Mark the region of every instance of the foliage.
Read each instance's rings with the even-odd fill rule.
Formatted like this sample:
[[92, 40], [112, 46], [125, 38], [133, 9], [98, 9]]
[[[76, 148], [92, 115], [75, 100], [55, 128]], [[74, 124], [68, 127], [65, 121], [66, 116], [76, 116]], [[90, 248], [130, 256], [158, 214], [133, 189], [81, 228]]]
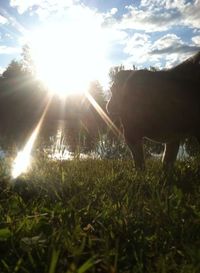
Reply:
[[128, 159], [132, 158], [130, 151], [124, 140], [120, 138], [121, 137], [115, 135], [108, 129], [106, 134], [99, 135], [99, 137], [98, 141], [94, 147], [93, 150], [96, 157], [96, 158], [105, 159]]
[[[41, 117], [49, 98], [47, 90], [36, 78], [35, 66], [31, 56], [29, 46], [25, 45], [22, 51], [22, 59], [18, 61], [14, 60], [10, 63], [0, 79], [0, 146], [6, 149], [14, 144], [22, 145], [29, 136]], [[55, 138], [60, 129], [58, 125], [61, 119], [65, 121], [64, 131], [61, 132], [65, 135], [68, 148], [74, 152], [80, 148], [85, 152], [92, 149], [98, 140], [98, 136], [100, 132], [102, 133], [106, 126], [102, 119], [88, 100], [85, 95], [76, 96], [71, 95], [64, 101], [55, 96], [52, 99], [44, 121], [42, 130], [40, 134], [43, 143], [48, 143], [51, 138]], [[88, 91], [99, 105], [105, 111], [106, 102], [102, 88], [98, 81], [94, 81], [91, 85]]]
[[8, 65], [7, 69], [3, 72], [2, 76], [4, 76], [2, 77], [6, 79], [10, 79], [14, 78], [12, 79], [23, 78], [21, 77], [25, 76], [22, 65], [21, 63], [15, 60], [12, 60], [10, 64]]
[[61, 273], [84, 272], [151, 272], [196, 273], [200, 271], [200, 201], [199, 197], [200, 189], [200, 177], [199, 160], [194, 160], [190, 162], [178, 162], [174, 171], [166, 175], [162, 172], [159, 162], [149, 161], [147, 173], [136, 173], [133, 169], [131, 161], [111, 160], [57, 161], [50, 161], [40, 155], [34, 163], [31, 172], [11, 182], [6, 167], [1, 161], [0, 185], [0, 272], [4, 273], [23, 272]]
[[111, 68], [109, 72], [110, 82], [112, 83], [114, 81], [117, 74], [119, 72], [126, 69], [125, 68], [123, 65], [119, 65], [121, 66], [116, 66]]
[[31, 54], [31, 50], [28, 44], [25, 44], [22, 49], [22, 55], [21, 53], [22, 58], [21, 62], [23, 66], [23, 69], [28, 73], [29, 73], [34, 76], [36, 75], [36, 69], [35, 64], [32, 58]]
[[188, 155], [192, 157], [192, 156], [196, 156], [199, 155], [200, 150], [199, 143], [196, 138], [192, 137], [188, 138], [185, 141], [185, 147], [186, 151], [188, 154]]
[[[71, 152], [75, 152], [78, 148], [80, 152], [91, 152], [99, 140], [99, 135], [106, 131], [106, 127], [105, 123], [93, 106], [89, 101], [86, 94], [77, 96], [72, 95], [67, 98], [63, 106], [64, 110], [65, 109], [62, 115], [65, 121], [65, 132], [66, 144]], [[103, 89], [99, 83], [96, 81], [91, 83], [88, 93], [91, 95], [101, 108], [105, 111], [106, 102]]]
[[21, 62], [16, 61], [12, 61], [7, 68], [0, 79], [0, 136], [4, 139], [3, 144], [7, 146], [14, 142], [20, 143], [24, 142], [38, 121], [41, 116], [45, 106], [47, 102], [47, 97], [46, 90], [42, 89], [39, 82], [27, 71], [24, 68]]

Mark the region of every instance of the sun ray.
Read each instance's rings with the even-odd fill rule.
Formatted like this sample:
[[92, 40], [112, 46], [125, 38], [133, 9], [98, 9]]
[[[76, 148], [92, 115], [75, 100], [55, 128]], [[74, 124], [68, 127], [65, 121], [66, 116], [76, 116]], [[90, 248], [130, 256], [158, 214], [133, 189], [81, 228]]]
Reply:
[[31, 153], [35, 142], [41, 127], [45, 116], [49, 107], [52, 97], [50, 97], [48, 102], [38, 123], [24, 147], [22, 151], [18, 152], [18, 153], [14, 161], [12, 171], [12, 175], [13, 179], [15, 179], [20, 175], [25, 172], [26, 172], [30, 164], [31, 158]]
[[89, 101], [93, 106], [98, 113], [104, 121], [117, 137], [119, 137], [123, 139], [124, 138], [123, 134], [112, 121], [109, 117], [96, 101], [89, 92], [86, 92], [86, 95]]

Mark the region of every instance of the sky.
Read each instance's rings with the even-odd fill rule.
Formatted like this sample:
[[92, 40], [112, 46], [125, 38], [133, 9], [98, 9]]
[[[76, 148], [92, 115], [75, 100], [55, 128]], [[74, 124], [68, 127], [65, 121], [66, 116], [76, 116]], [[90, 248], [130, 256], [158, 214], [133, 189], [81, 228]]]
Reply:
[[[83, 50], [79, 52], [80, 47], [86, 48], [90, 44], [89, 51], [85, 49], [87, 54], [93, 54], [91, 58], [95, 59], [95, 53], [102, 57], [102, 53], [110, 66], [114, 66], [122, 64], [127, 68], [134, 66], [141, 68], [153, 66], [159, 68], [168, 68], [173, 66], [197, 52], [200, 48], [200, 0], [143, 0], [141, 1], [119, 0], [10, 0], [0, 0], [0, 71], [3, 71], [12, 59], [19, 58], [24, 44], [27, 37], [33, 37], [36, 30], [48, 28], [48, 43], [51, 44], [50, 36], [53, 42], [57, 32], [55, 29], [62, 31], [62, 37], [65, 37], [65, 46], [59, 56], [61, 57], [68, 45], [67, 41], [71, 40], [75, 37], [76, 46], [73, 55], [74, 60], [77, 54], [80, 61], [80, 66], [84, 66], [83, 62], [87, 62], [87, 58], [82, 60], [80, 56], [84, 55]], [[41, 46], [45, 44], [45, 30], [38, 40]], [[98, 66], [100, 62], [100, 58], [94, 62], [90, 62], [91, 65]], [[62, 43], [57, 36], [57, 44]], [[72, 51], [73, 43], [71, 43], [70, 50]], [[86, 38], [90, 43], [85, 43]], [[104, 42], [104, 47], [99, 46]], [[54, 44], [55, 51], [58, 47]], [[92, 47], [97, 49], [92, 52]]]

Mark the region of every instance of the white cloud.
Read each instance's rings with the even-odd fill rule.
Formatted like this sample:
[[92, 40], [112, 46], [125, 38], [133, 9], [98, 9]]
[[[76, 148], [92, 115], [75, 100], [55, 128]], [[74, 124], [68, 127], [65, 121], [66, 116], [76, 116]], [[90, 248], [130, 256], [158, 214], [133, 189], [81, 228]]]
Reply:
[[28, 0], [30, 1], [24, 0], [10, 0], [10, 6], [14, 8], [18, 8], [17, 9], [20, 14], [22, 14], [33, 7], [34, 6], [38, 5], [38, 6], [44, 1], [36, 0]]
[[[200, 8], [199, 6], [200, 0], [192, 1], [188, 2], [187, 0], [142, 0], [137, 7], [135, 4], [126, 6], [126, 12], [121, 17], [121, 18], [110, 15], [109, 20], [105, 17], [105, 27], [121, 31], [128, 34], [117, 43], [124, 45], [123, 52], [129, 55], [127, 59], [123, 61], [128, 64], [142, 65], [146, 62], [151, 63], [156, 63], [160, 66], [166, 64], [168, 67], [190, 56], [200, 49], [200, 44], [198, 46], [199, 38], [194, 38], [191, 43], [185, 42], [179, 37], [172, 33], [166, 34], [158, 39], [153, 43], [151, 39], [150, 33], [167, 31], [175, 26], [188, 27], [196, 27], [196, 37], [199, 30], [199, 26], [200, 16], [198, 16]], [[131, 37], [128, 30], [136, 31], [136, 33]], [[142, 33], [137, 33], [137, 30], [144, 32]]]
[[0, 75], [4, 74], [2, 73], [7, 69], [5, 67], [1, 67], [0, 65]]
[[118, 12], [118, 9], [116, 8], [112, 8], [110, 12], [113, 16], [114, 15]]
[[126, 48], [128, 52], [130, 52], [132, 47], [143, 47], [147, 44], [149, 44], [150, 38], [150, 36], [146, 34], [137, 33], [133, 33], [135, 34], [130, 38], [128, 40]]
[[7, 39], [13, 40], [15, 38], [9, 33], [5, 33], [4, 37]]
[[165, 54], [168, 55], [174, 53], [172, 49], [176, 49], [176, 47], [183, 46], [184, 44], [182, 40], [174, 34], [168, 34], [163, 36], [157, 40], [153, 43], [152, 43], [149, 35], [145, 34], [135, 33], [131, 38], [126, 40], [126, 45], [123, 50], [131, 56], [128, 59], [129, 64], [131, 62], [136, 65], [140, 65], [146, 62], [158, 63], [160, 62], [162, 58], [166, 58]]
[[194, 28], [193, 31], [194, 34], [196, 34], [200, 33], [200, 29]]
[[0, 11], [1, 15], [0, 16], [4, 18], [3, 21], [4, 23], [8, 23], [11, 27], [15, 27], [17, 31], [22, 32], [20, 33], [25, 33], [26, 31], [26, 29], [19, 23], [15, 17], [10, 14], [7, 10], [0, 7]]
[[136, 65], [138, 68], [143, 66], [141, 65], [146, 62], [149, 58], [149, 54], [148, 53], [150, 48], [152, 44], [151, 43], [150, 36], [146, 34], [138, 33], [134, 33], [131, 37], [127, 37], [125, 41], [124, 42], [124, 53], [128, 54], [129, 55], [126, 60], [125, 59], [123, 63], [127, 68], [131, 68], [133, 66], [131, 65]]
[[104, 28], [104, 32], [106, 41], [109, 43], [111, 44], [109, 45], [120, 44], [120, 45], [123, 44], [123, 45], [127, 42], [125, 42], [128, 36], [128, 35], [125, 31], [109, 28]]
[[200, 28], [200, 0], [195, 0], [197, 1], [192, 1], [192, 3], [188, 3], [185, 7], [182, 12], [183, 20], [182, 20], [184, 25], [194, 28]]
[[181, 38], [174, 34], [169, 34], [165, 35], [156, 41], [151, 48], [151, 54], [169, 54], [178, 53], [189, 54], [196, 51], [200, 50], [200, 45], [199, 47], [194, 44], [192, 44], [186, 43], [181, 40]]
[[183, 9], [187, 4], [188, 3], [184, 0], [142, 0], [141, 2], [141, 6], [143, 7], [147, 7], [151, 9], [155, 9], [156, 8], [160, 9], [161, 7], [167, 9]]
[[170, 68], [175, 66], [192, 56], [195, 54], [190, 52], [186, 53], [188, 54], [178, 53], [166, 54], [167, 55], [163, 56], [165, 60], [165, 68]]
[[126, 43], [124, 48], [124, 52], [130, 55], [134, 56], [136, 62], [138, 63], [142, 63], [144, 60], [146, 54], [144, 53], [147, 52], [151, 44], [150, 40], [150, 36], [145, 34], [136, 33], [131, 37], [126, 39]]
[[178, 15], [176, 11], [168, 12], [163, 10], [163, 11], [156, 9], [152, 10], [150, 9], [146, 9], [144, 10], [140, 8], [132, 6], [128, 6], [126, 7], [128, 11], [128, 12], [124, 14], [120, 22], [119, 23], [119, 27], [123, 28], [124, 29], [132, 29], [143, 30], [147, 32], [164, 31], [168, 29], [170, 25], [172, 25], [176, 20], [177, 22]]
[[11, 47], [3, 45], [1, 45], [0, 48], [0, 54], [11, 54], [20, 53], [21, 52], [21, 48], [15, 47]]
[[177, 64], [178, 63], [191, 56], [199, 50], [200, 50], [200, 46], [197, 45], [193, 43], [188, 43], [184, 42], [181, 38], [174, 34], [167, 34], [162, 37], [156, 41], [154, 43], [151, 47], [149, 53], [150, 56], [154, 56], [161, 60], [163, 58], [166, 62], [166, 67], [170, 67]]
[[35, 12], [37, 12], [37, 10], [41, 10], [41, 9], [45, 11], [45, 9], [47, 13], [58, 11], [64, 8], [70, 7], [74, 2], [73, 0], [32, 0], [10, 0], [10, 6], [16, 8], [20, 14], [22, 14], [27, 11], [30, 10], [35, 9]]
[[166, 12], [175, 11], [176, 11], [177, 15], [179, 14], [178, 19], [179, 17], [179, 21], [175, 20], [173, 25], [183, 25], [194, 28], [200, 28], [200, 0], [194, 0], [190, 1], [182, 0], [142, 0], [141, 5], [147, 7], [152, 10], [157, 8], [157, 9], [161, 10], [163, 9], [168, 11]]
[[0, 39], [1, 41], [5, 41], [5, 39], [8, 40], [12, 40], [15, 38], [9, 33], [3, 33], [5, 34], [0, 34]]
[[179, 63], [185, 59], [191, 56], [199, 50], [200, 50], [200, 46], [194, 43], [200, 40], [200, 36], [193, 37], [193, 43], [186, 43], [179, 37], [173, 33], [164, 35], [152, 43], [151, 38], [148, 34], [135, 33], [131, 38], [127, 38], [124, 50], [125, 53], [129, 54], [129, 56], [125, 61], [124, 59], [124, 63], [127, 67], [131, 67], [134, 63], [139, 69], [147, 65], [146, 64], [158, 67], [160, 68], [163, 67], [169, 68]]
[[0, 24], [6, 24], [8, 21], [4, 16], [0, 15]]
[[178, 48], [184, 44], [180, 37], [174, 34], [166, 34], [156, 41], [155, 42], [153, 45], [151, 49], [151, 51], [157, 53], [155, 52], [159, 52], [161, 53], [166, 50], [169, 51], [173, 50], [173, 51], [178, 49]]
[[187, 1], [185, 0], [142, 0], [139, 6], [133, 5], [126, 6], [126, 12], [122, 15], [121, 19], [116, 20], [113, 15], [113, 21], [110, 17], [110, 22], [116, 25], [116, 27], [124, 29], [129, 29], [142, 30], [146, 32], [159, 32], [168, 30], [174, 26], [184, 26], [192, 28], [200, 28], [200, 0]]
[[194, 44], [198, 45], [200, 48], [200, 35], [198, 36], [196, 36], [192, 37], [192, 42], [193, 40]]

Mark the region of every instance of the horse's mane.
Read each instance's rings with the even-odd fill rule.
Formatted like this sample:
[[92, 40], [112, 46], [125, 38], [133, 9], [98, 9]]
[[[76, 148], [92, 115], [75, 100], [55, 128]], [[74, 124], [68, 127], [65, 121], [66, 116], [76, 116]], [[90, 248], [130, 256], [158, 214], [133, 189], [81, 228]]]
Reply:
[[115, 76], [114, 81], [121, 84], [125, 82], [128, 78], [134, 71], [135, 70], [122, 70], [118, 72]]
[[[195, 82], [199, 84], [200, 84], [200, 51], [196, 53], [196, 54], [170, 69], [166, 70], [162, 70], [161, 72], [171, 72], [167, 74], [174, 78], [178, 80], [187, 80]], [[145, 69], [143, 70], [121, 70], [115, 75], [114, 80], [115, 81], [119, 83], [122, 83], [130, 77], [132, 73], [139, 71], [148, 71]]]

